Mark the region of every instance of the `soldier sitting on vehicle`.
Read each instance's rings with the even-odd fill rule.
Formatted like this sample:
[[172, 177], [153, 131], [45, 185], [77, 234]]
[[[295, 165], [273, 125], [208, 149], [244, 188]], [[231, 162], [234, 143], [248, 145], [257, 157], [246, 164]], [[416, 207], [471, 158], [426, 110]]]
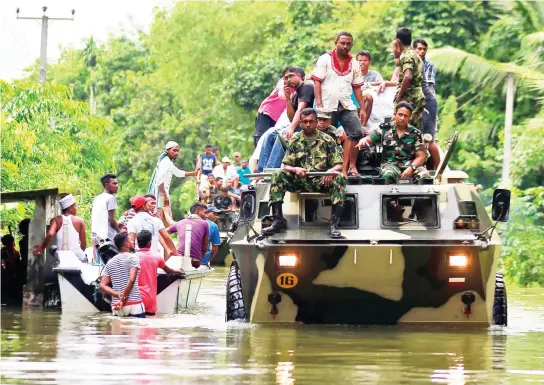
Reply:
[[412, 126], [408, 123], [411, 117], [412, 111], [412, 107], [409, 102], [401, 101], [396, 107], [393, 121], [381, 124], [379, 130], [375, 130], [368, 136], [360, 140], [357, 146], [361, 149], [364, 147], [380, 141], [383, 148], [382, 153], [383, 161], [380, 171], [380, 177], [395, 181], [399, 178], [407, 178], [411, 177], [417, 180], [423, 178], [429, 177], [429, 173], [424, 166], [425, 158], [425, 147], [423, 141], [421, 132], [416, 128]]
[[332, 113], [324, 111], [319, 111], [317, 121], [318, 119], [317, 129], [333, 138], [337, 144], [340, 152], [340, 156], [343, 156], [343, 144], [347, 137], [343, 128], [331, 125], [332, 119]]
[[[263, 229], [262, 233], [266, 235], [274, 234], [286, 228], [286, 221], [283, 216], [282, 211], [283, 199], [286, 191], [293, 192], [308, 192], [331, 193], [332, 209], [329, 233], [332, 238], [342, 238], [341, 234], [338, 228], [345, 196], [346, 179], [341, 173], [343, 160], [339, 153], [336, 142], [328, 135], [317, 130], [317, 112], [311, 108], [307, 108], [301, 111], [301, 125], [302, 131], [294, 134], [290, 141], [283, 160], [283, 169], [274, 172], [272, 176], [270, 194], [270, 205], [272, 209], [273, 221], [271, 226]], [[330, 172], [336, 175], [328, 176], [320, 177], [307, 175], [308, 172]]]

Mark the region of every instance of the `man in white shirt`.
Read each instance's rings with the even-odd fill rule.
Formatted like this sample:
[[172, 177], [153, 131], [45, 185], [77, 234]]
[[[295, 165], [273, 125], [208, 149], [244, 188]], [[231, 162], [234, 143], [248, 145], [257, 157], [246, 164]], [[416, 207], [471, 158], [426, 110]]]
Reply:
[[339, 121], [347, 134], [347, 139], [344, 143], [344, 163], [342, 172], [350, 176], [359, 176], [356, 166], [358, 150], [355, 146], [363, 135], [361, 120], [364, 116], [358, 116], [356, 107], [351, 98], [353, 92], [359, 105], [363, 106], [363, 100], [361, 91], [364, 81], [359, 64], [356, 59], [349, 53], [353, 46], [353, 38], [351, 34], [345, 31], [338, 33], [335, 41], [336, 49], [319, 57], [313, 74], [315, 98], [317, 109], [332, 113], [333, 126]]
[[134, 242], [138, 233], [143, 230], [149, 231], [152, 235], [152, 241], [150, 250], [157, 255], [162, 255], [162, 251], [159, 246], [159, 241], [165, 250], [169, 251], [168, 255], [178, 255], [175, 245], [167, 231], [165, 229], [163, 222], [158, 218], [151, 216], [149, 212], [149, 204], [154, 199], [141, 196], [137, 196], [132, 199], [132, 206], [137, 213], [127, 222], [127, 231], [132, 242]]
[[235, 176], [237, 175], [236, 169], [234, 167], [230, 166], [230, 159], [227, 157], [223, 157], [221, 161], [221, 165], [216, 166], [213, 171], [213, 174], [215, 178], [222, 178], [223, 182], [223, 186], [226, 186], [226, 182], [231, 179]]
[[96, 256], [97, 246], [101, 240], [108, 238], [112, 241], [116, 234], [120, 231], [119, 226], [115, 218], [115, 212], [117, 205], [114, 194], [116, 194], [118, 190], [118, 183], [115, 174], [108, 173], [101, 178], [101, 182], [104, 188], [103, 192], [94, 198], [91, 213], [91, 229], [94, 257], [96, 262]]
[[180, 147], [175, 141], [169, 141], [165, 146], [163, 153], [159, 157], [158, 161], [148, 188], [148, 193], [152, 194], [158, 198], [158, 207], [169, 207], [171, 206], [169, 191], [172, 178], [173, 175], [180, 178], [188, 176], [196, 176], [200, 169], [198, 168], [191, 172], [186, 172], [176, 167], [173, 162], [178, 158]]

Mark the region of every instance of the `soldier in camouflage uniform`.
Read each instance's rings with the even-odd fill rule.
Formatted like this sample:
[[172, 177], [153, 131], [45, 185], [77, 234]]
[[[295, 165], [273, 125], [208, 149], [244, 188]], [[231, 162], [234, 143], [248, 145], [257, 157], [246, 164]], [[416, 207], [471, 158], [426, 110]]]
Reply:
[[406, 178], [411, 177], [416, 180], [429, 177], [429, 173], [424, 166], [425, 160], [425, 145], [424, 145], [421, 132], [416, 128], [408, 124], [412, 113], [412, 108], [410, 104], [403, 101], [398, 104], [395, 110], [394, 121], [381, 124], [379, 130], [375, 130], [368, 136], [360, 140], [357, 146], [361, 149], [366, 146], [381, 141], [383, 149], [382, 155], [383, 159], [380, 172], [380, 177], [389, 179], [394, 182], [399, 178]]
[[[282, 212], [283, 199], [286, 191], [293, 192], [307, 192], [330, 193], [332, 202], [332, 210], [329, 233], [332, 238], [342, 238], [341, 234], [338, 228], [345, 196], [346, 178], [341, 174], [343, 159], [339, 154], [336, 142], [328, 135], [317, 130], [317, 112], [311, 108], [307, 108], [301, 111], [301, 124], [302, 132], [295, 133], [291, 139], [282, 162], [284, 169], [275, 172], [272, 176], [270, 194], [270, 204], [272, 208], [273, 220], [271, 226], [263, 229], [263, 234], [268, 235], [274, 234], [287, 227]], [[306, 172], [334, 172], [336, 176], [308, 177]]]
[[425, 97], [422, 89], [423, 73], [423, 64], [420, 58], [411, 47], [411, 31], [407, 28], [401, 28], [397, 30], [397, 41], [401, 44], [392, 44], [392, 52], [395, 58], [399, 60], [399, 74], [395, 99], [395, 106], [402, 101], [406, 101], [410, 103], [413, 109], [412, 116], [410, 123], [419, 129], [422, 129], [422, 116], [425, 105]]
[[345, 132], [342, 127], [336, 127], [331, 124], [332, 120], [332, 113], [324, 111], [318, 111], [318, 118], [317, 129], [333, 138], [337, 144], [340, 157], [343, 157], [343, 144], [347, 137]]

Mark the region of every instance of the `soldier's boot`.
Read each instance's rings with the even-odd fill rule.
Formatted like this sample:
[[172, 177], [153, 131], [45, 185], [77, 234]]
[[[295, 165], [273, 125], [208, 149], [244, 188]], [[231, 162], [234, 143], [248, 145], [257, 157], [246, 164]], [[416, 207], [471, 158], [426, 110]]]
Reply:
[[286, 229], [286, 221], [283, 216], [282, 209], [282, 202], [274, 202], [271, 204], [272, 210], [272, 214], [273, 220], [271, 226], [262, 229], [262, 234], [267, 235], [272, 235], [278, 233], [283, 229]]
[[330, 222], [329, 233], [330, 237], [334, 239], [343, 238], [340, 231], [338, 227], [339, 225], [342, 211], [342, 207], [337, 205], [333, 205], [332, 208], [331, 218]]

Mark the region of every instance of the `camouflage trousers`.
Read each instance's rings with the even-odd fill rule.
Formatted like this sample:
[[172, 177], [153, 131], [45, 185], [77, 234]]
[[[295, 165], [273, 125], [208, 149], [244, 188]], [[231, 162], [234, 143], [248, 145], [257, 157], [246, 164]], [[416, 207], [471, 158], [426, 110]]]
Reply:
[[298, 176], [285, 171], [280, 170], [273, 173], [271, 182], [270, 199], [270, 203], [278, 202], [282, 202], [286, 191], [293, 192], [306, 192], [327, 193], [331, 195], [332, 204], [341, 206], [343, 205], [345, 196], [346, 178], [341, 175], [337, 175], [335, 179], [334, 178], [329, 186], [322, 185], [323, 177], [315, 177], [301, 178]]
[[[395, 164], [391, 163], [385, 163], [381, 165], [380, 176], [382, 178], [386, 178], [392, 181], [396, 181], [400, 176], [403, 171], [407, 168], [405, 164], [399, 163]], [[430, 175], [427, 169], [423, 166], [419, 166], [412, 174], [413, 180], [418, 180], [424, 178], [429, 178]]]

